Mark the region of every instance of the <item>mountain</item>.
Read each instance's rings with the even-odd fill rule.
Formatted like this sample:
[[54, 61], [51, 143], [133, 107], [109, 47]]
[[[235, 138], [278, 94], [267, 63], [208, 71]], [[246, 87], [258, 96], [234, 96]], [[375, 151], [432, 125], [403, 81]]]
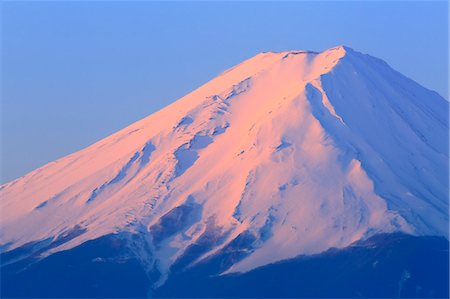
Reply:
[[[426, 89], [397, 72], [380, 59], [341, 46], [321, 52], [299, 51], [261, 53], [228, 70], [191, 93], [163, 109], [80, 151], [50, 163], [0, 187], [0, 241], [2, 256], [3, 285], [12, 286], [30, 273], [27, 281], [32, 281], [52, 265], [65, 264], [82, 256], [92, 264], [114, 265], [119, 277], [121, 272], [141, 275], [127, 283], [146, 280], [152, 290], [164, 289], [178, 273], [214, 264], [214, 274], [226, 277], [259, 271], [260, 267], [304, 256], [318, 256], [334, 249], [342, 250], [381, 236], [404, 234], [428, 244], [427, 235], [443, 239], [436, 252], [448, 252], [448, 197], [449, 193], [448, 150], [448, 102], [434, 92]], [[10, 296], [19, 296], [17, 289], [12, 288]], [[426, 258], [419, 249], [417, 257]], [[53, 263], [65, 255], [70, 257]]]

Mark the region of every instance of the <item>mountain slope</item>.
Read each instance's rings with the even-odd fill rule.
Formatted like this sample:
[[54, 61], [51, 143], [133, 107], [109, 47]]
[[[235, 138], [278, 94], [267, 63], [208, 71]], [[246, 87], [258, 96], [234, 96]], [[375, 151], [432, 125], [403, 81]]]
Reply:
[[[302, 254], [316, 254], [333, 247], [344, 248], [356, 241], [381, 233], [402, 232], [417, 235], [436, 235], [448, 237], [448, 102], [434, 92], [425, 89], [392, 69], [383, 61], [345, 47], [337, 47], [320, 53], [301, 51], [260, 54], [227, 71], [171, 105], [85, 149], [46, 165], [10, 183], [0, 186], [1, 225], [0, 242], [2, 253], [26, 246], [31, 250], [8, 259], [9, 263], [32, 254], [43, 257], [109, 234], [131, 235], [128, 245], [148, 272], [157, 271], [161, 274], [157, 286], [164, 282], [174, 264], [192, 265], [238, 244], [241, 251], [221, 273], [244, 271]], [[191, 254], [198, 244], [200, 249]]]

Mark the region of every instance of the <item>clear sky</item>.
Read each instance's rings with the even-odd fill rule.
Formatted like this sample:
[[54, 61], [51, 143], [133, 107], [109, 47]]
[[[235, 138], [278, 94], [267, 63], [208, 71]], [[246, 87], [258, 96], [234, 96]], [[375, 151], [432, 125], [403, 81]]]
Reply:
[[24, 2], [1, 2], [2, 36], [1, 171], [1, 182], [7, 182], [53, 160], [83, 148], [163, 107], [209, 80], [228, 68], [262, 51], [279, 51], [295, 49], [322, 50], [342, 44], [383, 59], [399, 71], [448, 99], [448, 2], [385, 2], [163, 2], [65, 2]]

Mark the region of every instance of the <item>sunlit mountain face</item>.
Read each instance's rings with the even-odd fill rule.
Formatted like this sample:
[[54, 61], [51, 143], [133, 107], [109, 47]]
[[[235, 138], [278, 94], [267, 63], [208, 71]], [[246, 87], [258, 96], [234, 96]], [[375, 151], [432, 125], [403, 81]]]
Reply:
[[448, 197], [449, 189], [448, 102], [434, 92], [426, 89], [394, 70], [380, 59], [340, 46], [323, 52], [297, 51], [262, 53], [230, 69], [169, 106], [80, 151], [50, 163], [0, 187], [0, 228], [2, 297], [382, 297], [448, 297]]

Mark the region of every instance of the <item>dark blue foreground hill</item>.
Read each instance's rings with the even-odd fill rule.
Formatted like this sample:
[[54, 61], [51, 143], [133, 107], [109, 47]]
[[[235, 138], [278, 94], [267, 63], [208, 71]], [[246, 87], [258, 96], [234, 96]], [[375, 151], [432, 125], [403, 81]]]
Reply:
[[[186, 268], [184, 263], [176, 263], [166, 283], [155, 291], [151, 289], [151, 284], [158, 279], [157, 275], [147, 275], [137, 259], [131, 256], [123, 239], [118, 235], [112, 235], [87, 242], [73, 249], [57, 253], [41, 260], [29, 258], [5, 265], [1, 269], [1, 298], [16, 297], [42, 298], [47, 297], [119, 297], [123, 298], [138, 297], [223, 297], [245, 298], [252, 297], [390, 297], [404, 297], [449, 298], [449, 243], [445, 238], [435, 237], [416, 237], [400, 234], [375, 236], [365, 241], [344, 249], [331, 249], [324, 253], [307, 257], [302, 256], [256, 269], [247, 273], [217, 276], [223, 265], [235, 257], [240, 247], [230, 248], [194, 267]], [[2, 262], [9, 257], [14, 256], [14, 252], [2, 253]]]

